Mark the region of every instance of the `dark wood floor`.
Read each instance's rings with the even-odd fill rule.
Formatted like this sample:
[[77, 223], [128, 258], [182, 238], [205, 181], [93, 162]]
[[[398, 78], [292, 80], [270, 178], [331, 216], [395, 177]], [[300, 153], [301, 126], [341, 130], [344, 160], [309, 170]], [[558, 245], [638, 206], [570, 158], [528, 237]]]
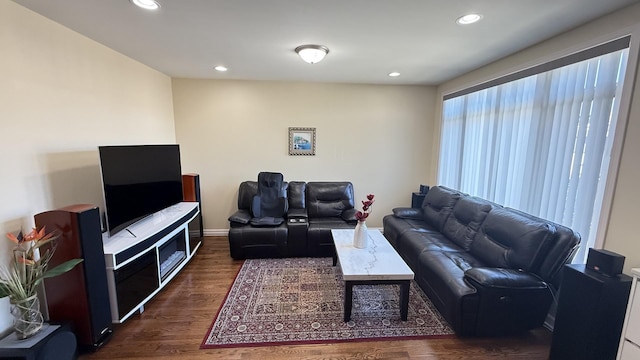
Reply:
[[136, 315], [117, 327], [111, 341], [95, 353], [81, 355], [80, 359], [239, 359], [247, 360], [288, 359], [523, 359], [532, 360], [548, 358], [551, 339], [551, 333], [543, 328], [521, 336], [505, 338], [472, 339], [441, 339], [369, 342], [290, 346], [256, 347], [200, 350], [199, 347], [242, 262], [230, 259], [227, 237], [209, 237], [204, 240], [203, 244], [194, 258], [171, 283], [146, 305], [144, 313]]

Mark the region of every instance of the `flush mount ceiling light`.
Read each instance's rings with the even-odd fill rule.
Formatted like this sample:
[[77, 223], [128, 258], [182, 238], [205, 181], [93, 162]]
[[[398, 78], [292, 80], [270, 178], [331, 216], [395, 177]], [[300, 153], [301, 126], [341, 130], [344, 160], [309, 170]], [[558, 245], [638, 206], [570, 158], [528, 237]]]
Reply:
[[400, 76], [400, 73], [398, 72], [391, 72], [387, 75], [390, 77], [396, 77]]
[[218, 65], [220, 66], [216, 66], [213, 68], [217, 71], [222, 72], [226, 72], [228, 69], [224, 66]]
[[327, 47], [320, 45], [302, 45], [295, 48], [295, 52], [306, 62], [310, 64], [318, 63], [328, 54], [329, 50]]
[[151, 10], [155, 10], [159, 8], [160, 4], [157, 2], [153, 0], [131, 0], [132, 3], [137, 6], [144, 9]]
[[471, 24], [477, 22], [482, 19], [482, 15], [478, 14], [468, 14], [463, 16], [462, 16], [456, 20], [457, 23], [461, 25], [466, 25]]

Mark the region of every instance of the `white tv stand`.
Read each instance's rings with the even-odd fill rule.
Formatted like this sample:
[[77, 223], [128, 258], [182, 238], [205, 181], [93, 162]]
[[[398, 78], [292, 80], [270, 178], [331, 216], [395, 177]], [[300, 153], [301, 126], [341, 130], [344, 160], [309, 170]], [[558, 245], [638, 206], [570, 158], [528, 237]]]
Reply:
[[138, 311], [143, 313], [145, 304], [169, 282], [188, 262], [194, 255], [201, 243], [199, 238], [190, 239], [188, 225], [199, 213], [199, 202], [182, 202], [159, 211], [133, 224], [111, 237], [107, 233], [103, 234], [103, 244], [112, 318], [112, 323], [121, 323]]

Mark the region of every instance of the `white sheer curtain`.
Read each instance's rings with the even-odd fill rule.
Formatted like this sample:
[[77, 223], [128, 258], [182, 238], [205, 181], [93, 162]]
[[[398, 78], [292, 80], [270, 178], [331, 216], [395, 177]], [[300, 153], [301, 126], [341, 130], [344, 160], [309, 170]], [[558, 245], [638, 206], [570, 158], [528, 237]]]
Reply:
[[580, 233], [582, 237], [581, 248], [573, 261], [584, 262], [586, 250], [594, 244], [616, 121], [628, 51], [628, 48], [525, 78], [453, 98], [444, 101], [438, 179], [440, 184], [548, 219], [569, 227]]

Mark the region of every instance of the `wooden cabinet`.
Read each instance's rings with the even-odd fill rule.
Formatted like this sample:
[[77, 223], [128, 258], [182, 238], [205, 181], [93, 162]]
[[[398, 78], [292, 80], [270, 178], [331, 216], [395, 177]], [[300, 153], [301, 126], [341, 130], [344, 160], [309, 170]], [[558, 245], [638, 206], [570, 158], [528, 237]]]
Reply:
[[640, 268], [632, 268], [633, 281], [623, 328], [617, 359], [620, 360], [635, 360], [640, 359], [640, 290], [638, 286], [640, 279]]

